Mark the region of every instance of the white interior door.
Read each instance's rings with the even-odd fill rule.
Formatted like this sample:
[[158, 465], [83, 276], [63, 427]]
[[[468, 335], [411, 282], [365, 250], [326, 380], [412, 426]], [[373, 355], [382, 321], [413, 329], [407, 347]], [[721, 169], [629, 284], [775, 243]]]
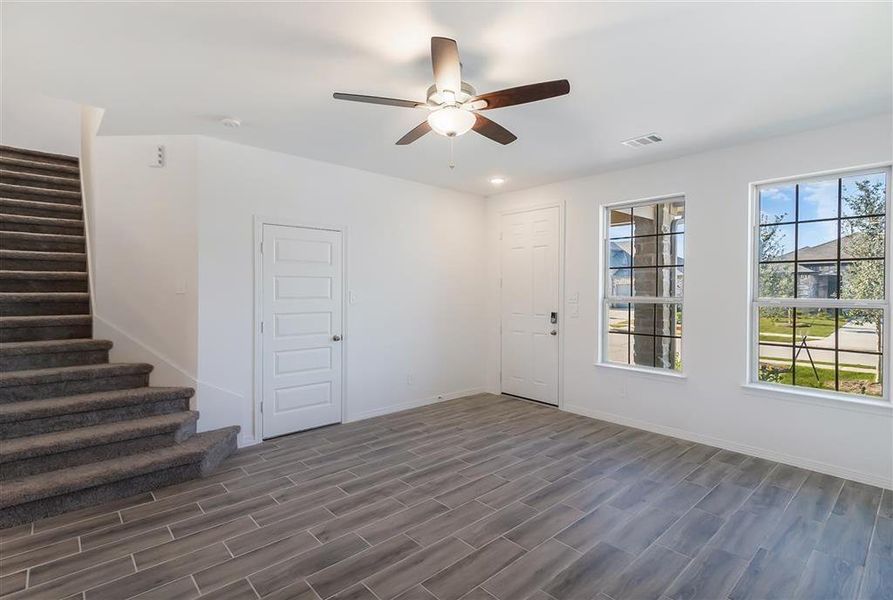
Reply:
[[502, 219], [501, 259], [502, 263], [501, 324], [502, 392], [558, 405], [559, 331], [559, 207], [552, 207], [504, 215]]
[[263, 301], [262, 332], [263, 396], [262, 401], [263, 433], [266, 438], [340, 422], [342, 414], [342, 342], [342, 233], [337, 231], [265, 224], [263, 228]]

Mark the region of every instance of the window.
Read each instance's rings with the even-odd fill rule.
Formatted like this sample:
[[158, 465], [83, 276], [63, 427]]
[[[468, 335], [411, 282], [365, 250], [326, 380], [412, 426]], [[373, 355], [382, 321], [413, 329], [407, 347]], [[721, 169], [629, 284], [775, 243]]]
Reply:
[[606, 207], [605, 212], [605, 274], [602, 323], [604, 331], [601, 356], [605, 363], [681, 371], [684, 252], [684, 199], [680, 196], [642, 203]]
[[885, 272], [889, 168], [756, 187], [755, 264], [752, 314], [753, 348], [750, 380], [764, 383], [884, 398], [884, 329], [888, 314]]

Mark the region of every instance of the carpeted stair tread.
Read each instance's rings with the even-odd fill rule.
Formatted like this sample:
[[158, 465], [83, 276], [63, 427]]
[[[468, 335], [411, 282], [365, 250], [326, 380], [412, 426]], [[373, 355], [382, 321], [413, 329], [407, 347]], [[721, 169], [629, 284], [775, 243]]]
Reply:
[[0, 329], [7, 328], [50, 327], [77, 325], [90, 325], [92, 321], [92, 317], [88, 314], [76, 315], [38, 315], [16, 316], [4, 316], [0, 317]]
[[7, 423], [108, 409], [168, 400], [187, 399], [192, 397], [194, 389], [186, 387], [144, 387], [100, 392], [35, 400], [28, 400], [0, 405], [0, 423]]
[[29, 303], [42, 302], [83, 302], [89, 300], [89, 293], [83, 292], [0, 292], [0, 303], [15, 302]]
[[17, 355], [83, 351], [100, 350], [109, 350], [113, 345], [111, 341], [88, 338], [81, 339], [51, 340], [0, 343], [0, 357]]
[[8, 507], [132, 478], [140, 475], [187, 464], [203, 462], [214, 448], [231, 440], [238, 431], [238, 427], [229, 427], [196, 435], [181, 443], [131, 455], [56, 471], [49, 476], [45, 473], [8, 481], [0, 487], [0, 508]]
[[68, 339], [14, 340], [0, 342], [0, 372], [9, 372], [57, 367], [108, 363], [112, 341], [73, 337]]
[[86, 253], [66, 252], [36, 251], [30, 250], [14, 250], [0, 249], [0, 259], [20, 259], [47, 261], [83, 261], [86, 265]]
[[41, 216], [57, 215], [61, 217], [82, 220], [83, 208], [79, 205], [63, 204], [11, 198], [0, 198], [0, 213], [7, 214], [15, 214]]
[[49, 189], [63, 189], [80, 190], [80, 178], [62, 177], [37, 173], [12, 170], [0, 167], [0, 182], [11, 183], [15, 182], [16, 184]]
[[77, 167], [79, 163], [78, 157], [29, 149], [18, 148], [5, 145], [0, 145], [0, 157], [11, 158], [15, 158], [21, 160], [30, 160], [64, 165]]
[[0, 270], [0, 289], [6, 292], [89, 292], [88, 275], [86, 271], [64, 271]]
[[40, 384], [65, 381], [73, 381], [97, 378], [136, 374], [148, 374], [153, 369], [152, 365], [144, 363], [108, 363], [110, 364], [87, 365], [18, 371], [0, 373], [0, 389], [24, 385]]
[[0, 280], [11, 280], [15, 279], [30, 280], [64, 280], [87, 281], [88, 276], [86, 272], [74, 271], [28, 271], [6, 270], [0, 270]]
[[30, 232], [2, 230], [0, 234], [0, 249], [9, 250], [51, 252], [58, 252], [68, 254], [83, 254], [86, 246], [86, 239], [84, 235], [74, 235], [65, 233], [49, 232]]
[[152, 436], [175, 431], [198, 420], [198, 413], [194, 411], [182, 411], [182, 412], [117, 422], [7, 440], [4, 440], [0, 454], [0, 463], [5, 463], [93, 446], [97, 446], [130, 439]]
[[0, 155], [0, 165], [3, 169], [16, 172], [33, 173], [47, 173], [52, 174], [58, 177], [68, 177], [77, 180], [81, 177], [79, 167], [74, 164], [63, 164], [47, 162], [39, 160], [32, 160], [21, 158], [15, 158]]
[[50, 202], [57, 202], [69, 204], [81, 204], [81, 192], [73, 190], [58, 190], [54, 189], [0, 182], [0, 195], [3, 195], [14, 198], [42, 198]]
[[[50, 227], [61, 229], [72, 230], [74, 235], [83, 231], [84, 227], [83, 220], [76, 218], [47, 217], [24, 215], [7, 214], [0, 211], [0, 223], [13, 227], [26, 227], [30, 226], [45, 227]], [[15, 231], [26, 231], [23, 229], [7, 229], [6, 232]]]

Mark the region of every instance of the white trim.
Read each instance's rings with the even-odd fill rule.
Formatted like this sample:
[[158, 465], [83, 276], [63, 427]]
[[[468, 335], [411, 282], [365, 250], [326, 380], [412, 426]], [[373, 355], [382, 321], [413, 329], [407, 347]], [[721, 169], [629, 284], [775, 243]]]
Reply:
[[[893, 364], [891, 360], [890, 303], [891, 295], [890, 268], [893, 255], [891, 241], [891, 187], [893, 183], [893, 162], [882, 162], [839, 169], [758, 181], [749, 183], [749, 221], [747, 246], [750, 263], [747, 280], [747, 347], [743, 388], [778, 398], [828, 406], [850, 403], [855, 407], [882, 407], [863, 409], [889, 415], [889, 410], [883, 410], [883, 406], [893, 407], [889, 376]], [[758, 245], [759, 211], [759, 192], [761, 188], [782, 183], [792, 183], [801, 184], [831, 177], [838, 179], [863, 174], [876, 173], [881, 170], [886, 171], [885, 226], [885, 298], [881, 300], [811, 299], [800, 298], [781, 299], [758, 297], [759, 249]], [[873, 400], [866, 397], [839, 391], [809, 391], [796, 387], [759, 381], [759, 307], [780, 305], [809, 308], [875, 308], [884, 310], [884, 383], [881, 400]]]
[[486, 393], [486, 387], [478, 387], [439, 395], [422, 399], [390, 405], [357, 413], [344, 420], [345, 423], [358, 421], [429, 405], [465, 397]]
[[[608, 286], [610, 250], [610, 231], [609, 212], [621, 208], [632, 208], [676, 200], [681, 201], [685, 207], [686, 217], [689, 209], [685, 193], [680, 192], [643, 198], [604, 203], [599, 205], [600, 212], [597, 233], [599, 237], [601, 250], [598, 259], [598, 279], [596, 292], [599, 303], [596, 318], [596, 330], [598, 341], [592, 365], [599, 367], [616, 368], [644, 374], [658, 374], [682, 379], [686, 379], [686, 345], [682, 344], [680, 355], [683, 371], [653, 367], [613, 363], [607, 359], [606, 350], [608, 343], [609, 324], [607, 318], [607, 307], [608, 303], [677, 304], [682, 305], [682, 313], [685, 314], [684, 287], [682, 296], [660, 297], [608, 296]], [[685, 263], [681, 266], [685, 269], [689, 265]], [[685, 237], [686, 231], [681, 232], [681, 236]]]
[[254, 226], [253, 253], [254, 259], [254, 334], [252, 402], [253, 426], [251, 436], [245, 435], [245, 439], [263, 440], [263, 421], [261, 413], [261, 405], [263, 397], [263, 338], [260, 327], [263, 317], [263, 257], [261, 251], [264, 225], [273, 225], [335, 231], [340, 232], [342, 239], [342, 323], [341, 422], [346, 422], [348, 418], [348, 388], [347, 384], [348, 364], [348, 346], [350, 338], [347, 297], [349, 293], [348, 248], [349, 231], [348, 226], [313, 223], [294, 218], [261, 215], [253, 215]]
[[758, 396], [767, 396], [783, 400], [845, 410], [890, 416], [893, 415], [893, 403], [881, 400], [875, 400], [870, 397], [843, 393], [810, 391], [814, 388], [805, 388], [761, 382], [742, 384], [742, 389], [747, 393]]
[[668, 378], [681, 381], [689, 378], [686, 373], [673, 370], [656, 367], [652, 367], [604, 362], [600, 362], [593, 365], [600, 368], [614, 369], [648, 376], [656, 376], [660, 378]]
[[509, 215], [535, 211], [550, 208], [558, 208], [559, 212], [558, 222], [559, 226], [559, 244], [558, 289], [559, 327], [557, 379], [558, 393], [558, 408], [562, 409], [564, 405], [564, 376], [565, 336], [567, 316], [567, 307], [565, 303], [565, 261], [566, 257], [565, 234], [565, 201], [560, 200], [555, 202], [537, 203], [503, 210], [499, 211], [499, 283], [498, 328], [497, 368], [498, 378], [497, 393], [502, 394], [502, 326], [503, 288], [501, 283], [503, 278], [502, 245], [502, 224], [504, 216]]
[[571, 404], [564, 409], [573, 413], [622, 425], [724, 449], [827, 474], [862, 483], [893, 490], [893, 480], [831, 464], [802, 457], [789, 455], [742, 443], [700, 434], [691, 431], [625, 417], [612, 413], [591, 409], [578, 405]]

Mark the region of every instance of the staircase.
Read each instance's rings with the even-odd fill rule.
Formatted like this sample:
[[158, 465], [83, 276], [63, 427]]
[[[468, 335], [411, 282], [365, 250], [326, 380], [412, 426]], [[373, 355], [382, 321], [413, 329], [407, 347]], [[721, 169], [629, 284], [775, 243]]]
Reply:
[[238, 426], [196, 434], [197, 412], [188, 410], [193, 389], [148, 387], [151, 364], [109, 364], [110, 341], [92, 339], [92, 332], [79, 166], [77, 158], [0, 146], [0, 529], [208, 474], [235, 449]]

